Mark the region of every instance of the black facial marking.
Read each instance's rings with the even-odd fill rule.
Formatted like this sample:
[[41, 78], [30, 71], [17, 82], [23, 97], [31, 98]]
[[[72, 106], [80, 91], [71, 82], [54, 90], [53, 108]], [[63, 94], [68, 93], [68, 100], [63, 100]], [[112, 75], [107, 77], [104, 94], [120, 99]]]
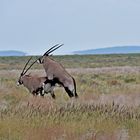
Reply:
[[18, 82], [21, 86], [23, 83], [23, 82], [19, 80]]

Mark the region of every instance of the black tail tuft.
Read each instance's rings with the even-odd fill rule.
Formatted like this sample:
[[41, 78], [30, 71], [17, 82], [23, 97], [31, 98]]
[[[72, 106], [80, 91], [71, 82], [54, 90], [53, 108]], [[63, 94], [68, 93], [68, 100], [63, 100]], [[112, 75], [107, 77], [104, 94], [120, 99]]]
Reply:
[[78, 95], [76, 91], [76, 83], [74, 78], [72, 77], [74, 84], [74, 88], [75, 92], [74, 90], [74, 95], [77, 99], [78, 97]]

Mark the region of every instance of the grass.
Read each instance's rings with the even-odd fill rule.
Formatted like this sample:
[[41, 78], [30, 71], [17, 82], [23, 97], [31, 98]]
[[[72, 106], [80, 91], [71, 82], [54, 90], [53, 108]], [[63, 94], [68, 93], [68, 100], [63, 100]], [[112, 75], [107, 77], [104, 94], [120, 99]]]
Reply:
[[[77, 90], [79, 95], [79, 99], [69, 99], [68, 96], [62, 88], [56, 88], [55, 92], [56, 94], [56, 100], [51, 99], [51, 95], [47, 95], [43, 98], [39, 97], [35, 98], [23, 87], [17, 87], [16, 82], [21, 68], [27, 58], [21, 57], [18, 59], [12, 58], [0, 58], [4, 60], [0, 62], [1, 64], [5, 62], [5, 67], [0, 67], [0, 136], [0, 140], [49, 140], [123, 140], [140, 140], [140, 93], [139, 95], [140, 87], [140, 78], [139, 67], [139, 63], [135, 64], [130, 64], [134, 58], [135, 59], [140, 60], [139, 55], [122, 55], [120, 57], [128, 60], [128, 56], [130, 61], [125, 63], [123, 61], [124, 66], [128, 66], [129, 63], [129, 67], [120, 67], [119, 69], [111, 66], [121, 66], [118, 60], [115, 65], [114, 61], [110, 62], [110, 66], [110, 68], [106, 68], [105, 59], [112, 60], [120, 55], [105, 56], [87, 56], [83, 59], [80, 59], [84, 56], [60, 56], [55, 58], [65, 64], [66, 68], [73, 68], [67, 70], [75, 77], [77, 85]], [[101, 61], [98, 69], [91, 69], [88, 71], [87, 69], [79, 69], [79, 63], [83, 63], [81, 67], [85, 68], [86, 62], [89, 68], [92, 61], [94, 64], [97, 59]], [[13, 71], [9, 70], [8, 66], [11, 66], [11, 62], [15, 63], [16, 60], [16, 64], [12, 67]], [[36, 65], [32, 71], [35, 69], [40, 69], [42, 68]], [[33, 72], [38, 74], [42, 73], [42, 70]], [[88, 61], [90, 57], [95, 57], [96, 59]], [[71, 61], [72, 63], [66, 64]], [[135, 68], [130, 66], [135, 66]]]
[[[53, 103], [49, 100], [39, 99], [29, 99], [27, 104], [21, 105], [16, 108], [12, 108], [1, 112], [1, 119], [0, 123], [1, 129], [1, 135], [0, 135], [2, 139], [32, 139], [61, 139], [65, 136], [65, 139], [81, 139], [83, 136], [87, 139], [92, 139], [91, 137], [97, 136], [97, 139], [101, 135], [106, 134], [107, 139], [111, 139], [108, 134], [114, 135], [112, 137], [118, 137], [119, 133], [115, 135], [114, 133], [122, 129], [128, 132], [126, 137], [135, 138], [138, 136], [140, 128], [140, 121], [139, 123], [140, 116], [137, 109], [134, 109], [134, 112], [131, 112], [132, 108], [123, 108], [116, 105], [96, 105], [92, 104], [75, 102], [73, 104], [72, 102], [66, 103], [61, 106], [58, 106], [57, 103]], [[44, 108], [39, 103], [41, 101], [51, 106]], [[121, 135], [126, 135], [121, 132]], [[9, 131], [7, 134], [7, 130]]]
[[[67, 68], [88, 68], [105, 67], [122, 66], [140, 66], [140, 60], [139, 62], [140, 56], [140, 54], [114, 54], [110, 55], [76, 55], [70, 56], [72, 55], [57, 56], [53, 56], [53, 58], [57, 61], [61, 63]], [[29, 59], [29, 55], [28, 57], [0, 57], [0, 69], [5, 69], [9, 70], [14, 69], [22, 69], [25, 64], [25, 62]], [[35, 65], [34, 68], [40, 69], [43, 68], [39, 65]], [[38, 58], [39, 57], [34, 56], [33, 59], [34, 60]]]

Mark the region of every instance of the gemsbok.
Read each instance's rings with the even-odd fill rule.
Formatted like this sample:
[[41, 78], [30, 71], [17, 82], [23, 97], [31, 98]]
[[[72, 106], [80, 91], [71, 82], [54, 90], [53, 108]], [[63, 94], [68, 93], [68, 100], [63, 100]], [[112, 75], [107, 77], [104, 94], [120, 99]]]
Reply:
[[26, 69], [27, 66], [32, 57], [27, 61], [27, 62], [24, 67], [21, 73], [17, 84], [18, 86], [20, 85], [24, 85], [29, 91], [31, 93], [35, 96], [39, 95], [40, 94], [42, 96], [44, 96], [45, 93], [50, 93], [53, 99], [54, 97], [55, 99], [54, 89], [53, 91], [55, 84], [55, 82], [54, 81], [50, 81], [47, 77], [43, 77], [33, 76], [29, 74], [25, 75], [27, 72], [32, 66], [35, 62], [33, 63]]
[[47, 76], [49, 80], [55, 81], [55, 83], [57, 83], [62, 86], [63, 86], [66, 92], [68, 93], [69, 97], [78, 97], [77, 93], [76, 92], [76, 84], [75, 80], [65, 69], [62, 65], [51, 58], [49, 54], [51, 53], [62, 46], [64, 44], [58, 45], [60, 44], [56, 44], [56, 45], [52, 47], [45, 53], [44, 54], [44, 55], [39, 58], [38, 58], [37, 62], [41, 64], [43, 64], [44, 70], [45, 68], [46, 76]]

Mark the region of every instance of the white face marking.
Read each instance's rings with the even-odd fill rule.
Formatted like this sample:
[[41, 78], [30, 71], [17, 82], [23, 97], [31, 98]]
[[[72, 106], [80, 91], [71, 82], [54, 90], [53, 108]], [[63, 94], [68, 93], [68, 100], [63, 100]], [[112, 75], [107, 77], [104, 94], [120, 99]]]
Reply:
[[21, 85], [19, 84], [21, 83], [17, 82], [17, 86]]

